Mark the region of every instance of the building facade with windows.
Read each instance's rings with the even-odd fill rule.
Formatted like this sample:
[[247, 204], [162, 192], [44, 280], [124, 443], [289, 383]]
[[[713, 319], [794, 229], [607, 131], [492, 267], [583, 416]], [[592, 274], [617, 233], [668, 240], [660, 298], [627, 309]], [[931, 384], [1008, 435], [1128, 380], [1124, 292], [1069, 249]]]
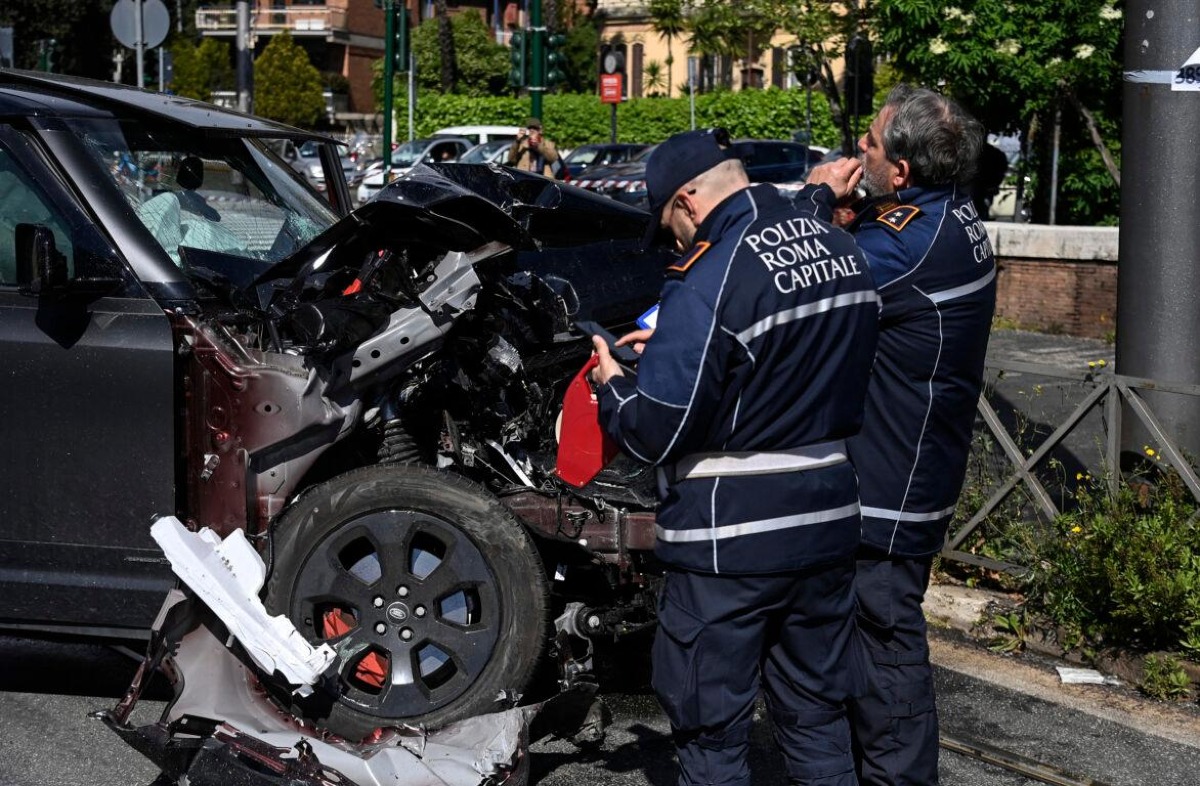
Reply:
[[[669, 39], [656, 31], [647, 0], [597, 0], [596, 12], [602, 23], [600, 31], [602, 46], [616, 44], [625, 54], [626, 94], [630, 99], [656, 94], [673, 97], [686, 94], [690, 53], [687, 32]], [[776, 32], [768, 42], [747, 41], [753, 57], [695, 57], [695, 86], [698, 93], [720, 88], [737, 90], [771, 87], [786, 89], [798, 86], [798, 80], [792, 72], [789, 50], [796, 42], [790, 34]], [[840, 61], [834, 63], [835, 74], [840, 78], [842, 67]], [[668, 68], [668, 56], [674, 61]]]
[[[325, 75], [340, 75], [330, 98], [333, 120], [354, 124], [378, 122], [378, 114], [372, 89], [373, 64], [385, 55], [385, 20], [383, 10], [372, 0], [250, 0], [250, 28], [252, 45], [257, 56], [272, 37], [286, 30], [297, 44], [306, 50], [313, 65]], [[196, 12], [196, 26], [199, 34], [228, 41], [234, 47], [238, 28], [236, 5], [227, 0], [200, 6]], [[447, 4], [450, 14], [468, 12], [479, 13], [496, 29], [502, 29], [505, 5], [496, 0], [461, 0]], [[413, 25], [434, 16], [432, 0], [395, 0], [407, 8]]]

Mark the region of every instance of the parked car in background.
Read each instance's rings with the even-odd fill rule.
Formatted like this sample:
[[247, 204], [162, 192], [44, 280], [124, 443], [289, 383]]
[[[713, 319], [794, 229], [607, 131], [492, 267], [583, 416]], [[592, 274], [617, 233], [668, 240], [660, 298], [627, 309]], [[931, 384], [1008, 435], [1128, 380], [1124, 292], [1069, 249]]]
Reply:
[[475, 145], [501, 139], [514, 140], [518, 135], [521, 129], [517, 126], [499, 125], [470, 125], [444, 128], [434, 132], [433, 136], [438, 137], [443, 136], [464, 137], [471, 140]]
[[[734, 156], [741, 159], [752, 182], [761, 183], [787, 183], [803, 181], [809, 170], [822, 159], [822, 152], [798, 143], [774, 140], [741, 139], [733, 141], [731, 149]], [[646, 161], [654, 148], [644, 150], [627, 163], [593, 169], [585, 173], [573, 183], [580, 187], [603, 194], [624, 203], [643, 208], [648, 207], [645, 180]]]
[[[656, 146], [649, 146], [626, 162], [594, 167], [572, 180], [573, 185], [642, 207], [646, 207], [645, 186], [644, 182], [646, 162]], [[624, 195], [631, 190], [636, 195], [640, 190], [641, 196], [640, 202], [636, 197], [628, 200]]]
[[512, 140], [506, 139], [496, 139], [476, 145], [456, 159], [456, 163], [467, 163], [484, 164], [491, 163], [503, 165], [506, 161], [508, 152], [512, 144]]
[[[500, 138], [476, 145], [453, 161], [452, 163], [484, 164], [507, 165], [509, 151], [514, 140]], [[562, 157], [550, 164], [554, 179], [567, 179], [562, 176], [565, 171]]]
[[[276, 144], [279, 153], [294, 169], [305, 177], [314, 187], [323, 192], [326, 188], [324, 168], [319, 157], [319, 144], [310, 140], [297, 145], [289, 139]], [[360, 171], [360, 162], [357, 157], [347, 152], [345, 148], [339, 147], [339, 157], [343, 175], [348, 182]]]
[[[422, 139], [416, 139], [402, 144], [393, 151], [391, 162], [393, 175], [400, 175], [419, 163], [441, 163], [453, 161], [473, 146], [472, 140], [464, 137], [435, 136]], [[360, 205], [370, 200], [383, 186], [383, 164], [382, 159], [368, 170], [355, 191], [357, 201]]]
[[590, 169], [614, 165], [628, 161], [647, 148], [646, 144], [628, 143], [620, 143], [586, 144], [574, 149], [563, 158], [567, 173], [565, 179], [572, 180], [577, 179]]
[[733, 144], [733, 154], [743, 161], [750, 179], [754, 182], [782, 183], [802, 181], [807, 175], [808, 171], [822, 159], [824, 151], [797, 143], [772, 140], [736, 140]]

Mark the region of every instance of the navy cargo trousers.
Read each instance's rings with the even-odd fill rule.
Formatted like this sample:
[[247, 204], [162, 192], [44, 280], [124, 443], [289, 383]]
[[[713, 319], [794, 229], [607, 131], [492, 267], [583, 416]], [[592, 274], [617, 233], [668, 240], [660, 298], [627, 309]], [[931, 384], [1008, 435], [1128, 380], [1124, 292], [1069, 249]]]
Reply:
[[669, 572], [659, 603], [659, 628], [653, 647], [653, 685], [673, 727], [675, 744], [681, 765], [680, 786], [711, 785], [748, 786], [751, 782], [747, 758], [754, 706], [760, 687], [764, 689], [778, 744], [783, 751], [789, 783], [810, 786], [856, 786], [845, 703], [860, 687], [862, 676], [861, 650], [854, 642], [852, 559], [834, 565], [783, 574], [757, 575], [718, 575], [676, 570]]

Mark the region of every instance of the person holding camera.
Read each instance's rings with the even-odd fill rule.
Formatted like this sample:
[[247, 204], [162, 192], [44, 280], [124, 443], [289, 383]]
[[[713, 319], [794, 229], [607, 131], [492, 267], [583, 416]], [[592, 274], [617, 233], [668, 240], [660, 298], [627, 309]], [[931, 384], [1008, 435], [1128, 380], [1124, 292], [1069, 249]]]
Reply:
[[553, 142], [543, 136], [541, 120], [530, 117], [509, 150], [507, 161], [507, 165], [515, 168], [540, 174], [550, 178], [554, 176], [552, 166], [560, 157]]

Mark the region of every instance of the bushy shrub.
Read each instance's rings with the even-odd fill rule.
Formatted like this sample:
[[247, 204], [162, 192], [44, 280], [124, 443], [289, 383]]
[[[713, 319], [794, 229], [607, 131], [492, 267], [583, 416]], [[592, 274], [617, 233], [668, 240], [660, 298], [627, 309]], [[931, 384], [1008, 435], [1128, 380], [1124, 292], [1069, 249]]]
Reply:
[[1143, 660], [1143, 675], [1138, 687], [1145, 695], [1162, 700], [1168, 700], [1184, 698], [1190, 693], [1191, 683], [1187, 673], [1177, 659], [1169, 655], [1159, 655], [1151, 654]]
[[325, 113], [325, 107], [320, 72], [313, 66], [306, 51], [292, 40], [289, 32], [285, 31], [272, 38], [254, 64], [254, 112], [258, 115], [292, 125], [310, 127]]
[[1058, 623], [1090, 644], [1185, 652], [1192, 657], [1200, 656], [1200, 529], [1190, 520], [1197, 507], [1176, 477], [1166, 473], [1155, 484], [1136, 482], [1122, 488], [1115, 498], [1085, 482], [1078, 493], [1079, 511], [1058, 517], [1052, 536], [1043, 540], [1029, 579], [1030, 603]]
[[229, 44], [212, 38], [206, 38], [198, 45], [181, 36], [175, 38], [169, 46], [173, 59], [173, 75], [170, 87], [175, 94], [203, 101], [210, 101], [213, 91], [233, 89], [236, 82], [234, 70], [231, 64]]
[[[703, 94], [696, 97], [696, 120], [698, 127], [726, 126], [734, 137], [790, 139], [794, 132], [805, 128], [806, 108], [804, 91], [770, 89]], [[452, 95], [421, 91], [416, 104], [415, 131], [418, 137], [448, 126], [479, 124], [521, 124], [530, 114], [529, 98]], [[610, 140], [610, 108], [594, 95], [561, 94], [545, 96], [543, 118], [547, 135], [563, 148]], [[619, 104], [617, 115], [618, 141], [654, 143], [690, 127], [690, 106], [687, 98], [638, 98]], [[825, 97], [815, 93], [812, 97], [813, 143], [831, 148], [839, 145], [839, 134], [831, 119]], [[395, 112], [401, 129], [406, 128], [407, 108], [403, 82], [397, 81]]]

